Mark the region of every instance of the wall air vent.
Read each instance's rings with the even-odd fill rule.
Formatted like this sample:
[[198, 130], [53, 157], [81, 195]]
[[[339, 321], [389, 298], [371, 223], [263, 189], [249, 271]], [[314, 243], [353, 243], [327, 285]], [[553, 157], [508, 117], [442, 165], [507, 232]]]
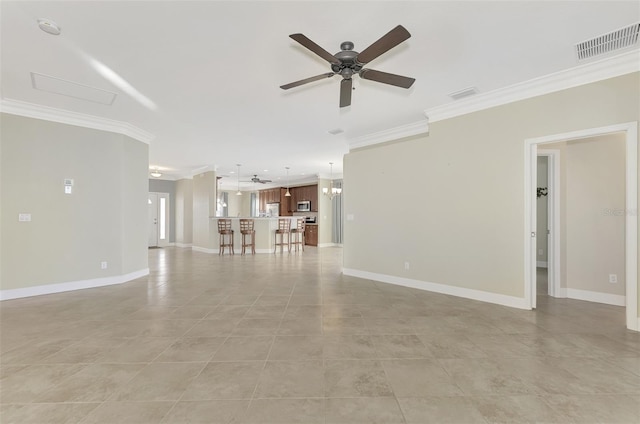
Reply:
[[447, 95], [455, 100], [460, 100], [460, 99], [474, 95], [478, 93], [478, 91], [476, 87], [471, 87], [451, 93]]
[[640, 23], [636, 23], [631, 25], [586, 41], [580, 43], [576, 45], [576, 51], [578, 60], [585, 60], [593, 57], [602, 55], [634, 45], [638, 42], [640, 29]]

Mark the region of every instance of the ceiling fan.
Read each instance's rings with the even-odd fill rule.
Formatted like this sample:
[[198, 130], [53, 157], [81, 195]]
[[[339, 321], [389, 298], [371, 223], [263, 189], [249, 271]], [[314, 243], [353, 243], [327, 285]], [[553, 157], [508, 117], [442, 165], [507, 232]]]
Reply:
[[345, 107], [351, 105], [352, 76], [357, 73], [361, 78], [391, 85], [407, 89], [414, 83], [416, 79], [365, 68], [363, 66], [411, 37], [410, 33], [402, 26], [398, 25], [360, 53], [353, 50], [354, 44], [348, 40], [340, 44], [341, 51], [333, 55], [328, 52], [301, 33], [291, 34], [290, 37], [331, 64], [332, 71], [284, 85], [279, 87], [285, 90], [308, 83], [331, 77], [337, 74], [342, 76], [340, 91], [340, 107]]
[[244, 182], [248, 182], [259, 183], [264, 184], [272, 182], [272, 180], [262, 179], [257, 177], [257, 174], [254, 174], [250, 181], [242, 181]]

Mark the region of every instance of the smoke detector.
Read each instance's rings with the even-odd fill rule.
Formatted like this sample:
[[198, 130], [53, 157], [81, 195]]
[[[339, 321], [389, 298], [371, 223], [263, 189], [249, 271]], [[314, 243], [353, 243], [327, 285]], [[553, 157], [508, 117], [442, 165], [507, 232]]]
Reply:
[[52, 35], [58, 35], [62, 32], [61, 31], [60, 27], [53, 21], [49, 19], [45, 18], [40, 18], [42, 19], [38, 19], [38, 25], [40, 29]]

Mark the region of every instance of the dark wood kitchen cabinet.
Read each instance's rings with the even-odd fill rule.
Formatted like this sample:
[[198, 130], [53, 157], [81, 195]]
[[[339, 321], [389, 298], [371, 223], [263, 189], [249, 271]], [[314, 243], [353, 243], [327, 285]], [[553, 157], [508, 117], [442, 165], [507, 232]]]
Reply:
[[316, 212], [318, 211], [318, 184], [314, 185], [294, 187], [290, 189], [292, 194], [290, 207], [291, 206], [293, 212], [295, 212], [297, 208], [297, 202], [302, 201], [309, 201], [311, 205], [311, 211]]
[[308, 245], [313, 246], [317, 246], [318, 242], [318, 225], [313, 225], [307, 224], [305, 228], [305, 244]]
[[291, 205], [291, 200], [290, 202], [291, 197], [286, 197], [287, 188], [280, 188], [279, 191], [280, 213], [281, 216], [291, 216], [293, 211], [292, 212]]

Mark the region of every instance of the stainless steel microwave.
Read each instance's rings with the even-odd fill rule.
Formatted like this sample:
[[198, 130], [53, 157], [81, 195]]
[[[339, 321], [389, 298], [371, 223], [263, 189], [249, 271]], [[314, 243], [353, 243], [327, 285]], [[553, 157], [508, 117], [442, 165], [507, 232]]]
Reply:
[[311, 209], [310, 201], [298, 201], [297, 204], [297, 211], [299, 212], [303, 212], [310, 211]]

